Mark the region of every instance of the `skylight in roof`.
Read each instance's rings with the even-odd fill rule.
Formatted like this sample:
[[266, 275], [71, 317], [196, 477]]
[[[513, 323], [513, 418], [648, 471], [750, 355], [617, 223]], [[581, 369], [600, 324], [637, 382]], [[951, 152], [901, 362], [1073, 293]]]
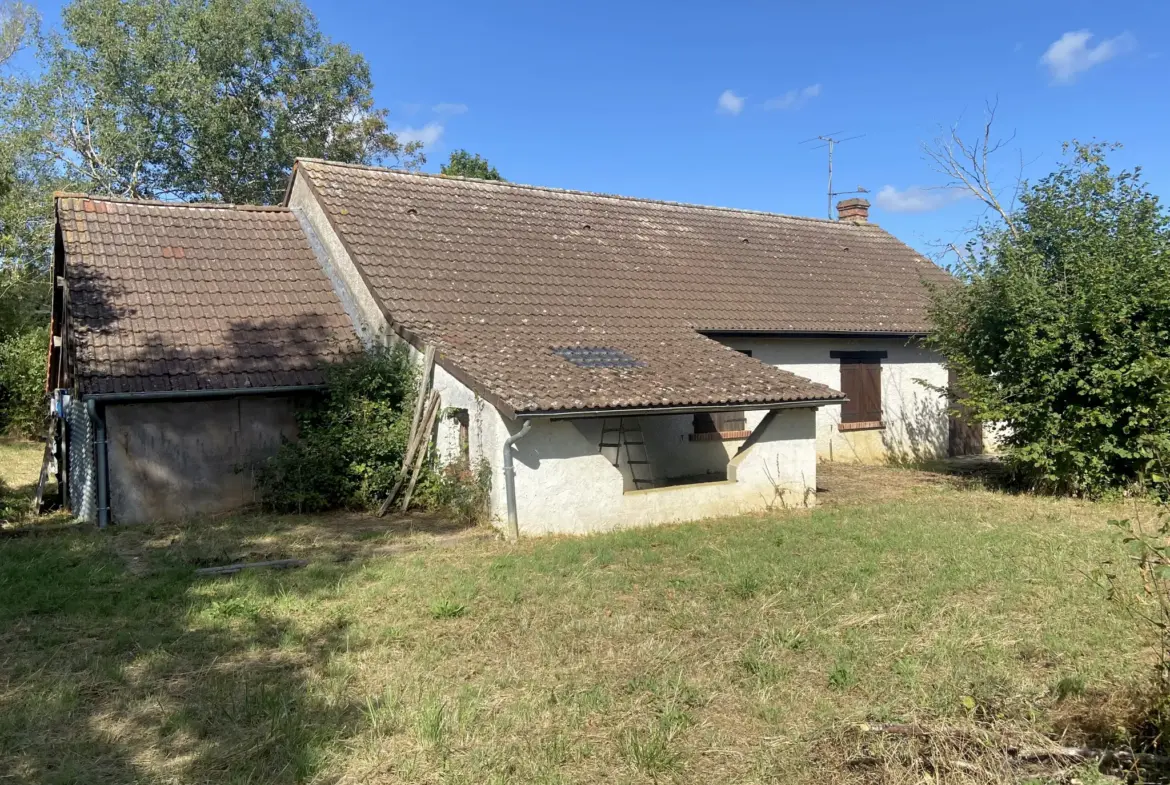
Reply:
[[552, 351], [566, 360], [582, 368], [626, 368], [645, 367], [646, 363], [637, 359], [618, 349], [603, 347], [553, 347]]

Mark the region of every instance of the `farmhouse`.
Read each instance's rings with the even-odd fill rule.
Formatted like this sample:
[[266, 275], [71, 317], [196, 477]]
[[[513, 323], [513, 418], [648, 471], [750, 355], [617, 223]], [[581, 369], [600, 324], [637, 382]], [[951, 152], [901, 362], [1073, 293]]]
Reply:
[[925, 346], [927, 285], [948, 283], [949, 275], [868, 220], [868, 204], [859, 198], [842, 202], [833, 221], [411, 173], [304, 159], [296, 162], [283, 207], [257, 208], [134, 202], [69, 195], [58, 197], [51, 385], [60, 419], [62, 471], [75, 513], [102, 522], [181, 517], [237, 507], [251, 500], [250, 468], [295, 434], [294, 407], [321, 382], [320, 365], [366, 344], [401, 341], [437, 352], [435, 383], [444, 408], [434, 436], [440, 460], [488, 461], [492, 468], [491, 513], [499, 523], [514, 517], [521, 533], [581, 532], [815, 503], [817, 460], [875, 461], [939, 456], [979, 445], [946, 411], [947, 370]]

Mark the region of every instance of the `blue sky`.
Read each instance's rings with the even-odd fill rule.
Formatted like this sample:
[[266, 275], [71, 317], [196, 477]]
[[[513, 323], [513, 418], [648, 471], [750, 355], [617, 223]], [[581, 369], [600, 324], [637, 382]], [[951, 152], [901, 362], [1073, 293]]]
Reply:
[[370, 62], [379, 104], [389, 109], [394, 129], [426, 141], [432, 171], [458, 146], [485, 155], [510, 181], [814, 216], [825, 215], [825, 152], [799, 142], [820, 133], [865, 134], [838, 147], [835, 184], [841, 191], [861, 185], [871, 190], [872, 218], [921, 251], [958, 238], [980, 211], [976, 204], [939, 190], [915, 191], [944, 182], [923, 159], [920, 145], [957, 120], [969, 134], [980, 130], [984, 101], [998, 99], [997, 131], [1016, 138], [997, 166], [1004, 186], [1014, 181], [1022, 153], [1027, 177], [1038, 178], [1051, 169], [1063, 140], [1097, 138], [1125, 143], [1119, 163], [1142, 165], [1156, 192], [1170, 188], [1170, 163], [1165, 130], [1170, 121], [1170, 93], [1160, 72], [1170, 63], [1170, 3], [1035, 2], [913, 3], [652, 2], [375, 2], [307, 0], [326, 34], [362, 52]]

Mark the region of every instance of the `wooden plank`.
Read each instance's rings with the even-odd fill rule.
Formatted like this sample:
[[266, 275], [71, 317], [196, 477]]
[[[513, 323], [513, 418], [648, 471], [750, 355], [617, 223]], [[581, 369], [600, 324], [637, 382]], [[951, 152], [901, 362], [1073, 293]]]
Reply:
[[415, 450], [420, 422], [423, 416], [425, 407], [429, 400], [428, 392], [430, 389], [436, 353], [433, 345], [427, 347], [424, 356], [423, 371], [419, 384], [408, 440], [408, 448], [395, 485], [377, 511], [376, 516], [381, 517], [385, 515], [398, 493], [406, 479], [407, 468], [410, 464]]
[[406, 490], [401, 508], [404, 512], [408, 509], [411, 498], [425, 458], [429, 451], [430, 435], [433, 429], [439, 413], [439, 396], [437, 392], [433, 394], [433, 406], [429, 407], [424, 427], [420, 432], [420, 446], [417, 453], [410, 482]]
[[220, 566], [196, 569], [194, 573], [198, 576], [221, 575], [231, 575], [246, 569], [266, 568], [283, 569], [306, 566], [310, 561], [303, 559], [282, 559], [275, 560], [245, 563], [237, 563]]
[[[407, 479], [409, 469], [420, 447], [425, 444], [427, 433], [421, 428], [417, 428], [413, 434], [404, 457], [397, 481], [377, 512], [377, 517], [384, 516], [402, 488]], [[438, 409], [440, 394], [436, 391], [432, 391], [428, 399], [425, 415], [426, 419], [430, 417], [432, 408]]]
[[430, 383], [435, 360], [435, 348], [429, 345], [425, 351], [422, 376], [420, 377], [418, 391], [411, 423], [410, 435], [408, 441], [412, 441], [420, 424], [420, 420], [423, 414], [431, 384]]

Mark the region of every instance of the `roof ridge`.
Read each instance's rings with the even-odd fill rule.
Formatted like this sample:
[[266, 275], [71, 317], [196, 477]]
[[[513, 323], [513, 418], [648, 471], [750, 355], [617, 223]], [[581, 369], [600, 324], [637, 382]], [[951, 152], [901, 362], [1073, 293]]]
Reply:
[[135, 198], [79, 192], [55, 191], [53, 195], [55, 200], [68, 198], [147, 206], [210, 209], [218, 209], [242, 211], [269, 212], [288, 212], [289, 208], [282, 205], [257, 205], [222, 202], [190, 202]]
[[342, 162], [316, 158], [298, 157], [297, 162], [304, 162], [426, 179], [443, 180], [481, 184], [491, 187], [510, 187], [523, 190], [541, 191], [563, 195], [591, 197], [660, 205], [671, 207], [709, 210], [810, 222], [827, 225], [855, 227], [872, 227], [889, 234], [880, 224], [871, 222], [859, 223], [807, 216], [800, 216], [761, 210], [702, 204], [624, 195], [519, 183], [503, 180], [489, 180], [422, 172], [415, 172], [371, 165]]

